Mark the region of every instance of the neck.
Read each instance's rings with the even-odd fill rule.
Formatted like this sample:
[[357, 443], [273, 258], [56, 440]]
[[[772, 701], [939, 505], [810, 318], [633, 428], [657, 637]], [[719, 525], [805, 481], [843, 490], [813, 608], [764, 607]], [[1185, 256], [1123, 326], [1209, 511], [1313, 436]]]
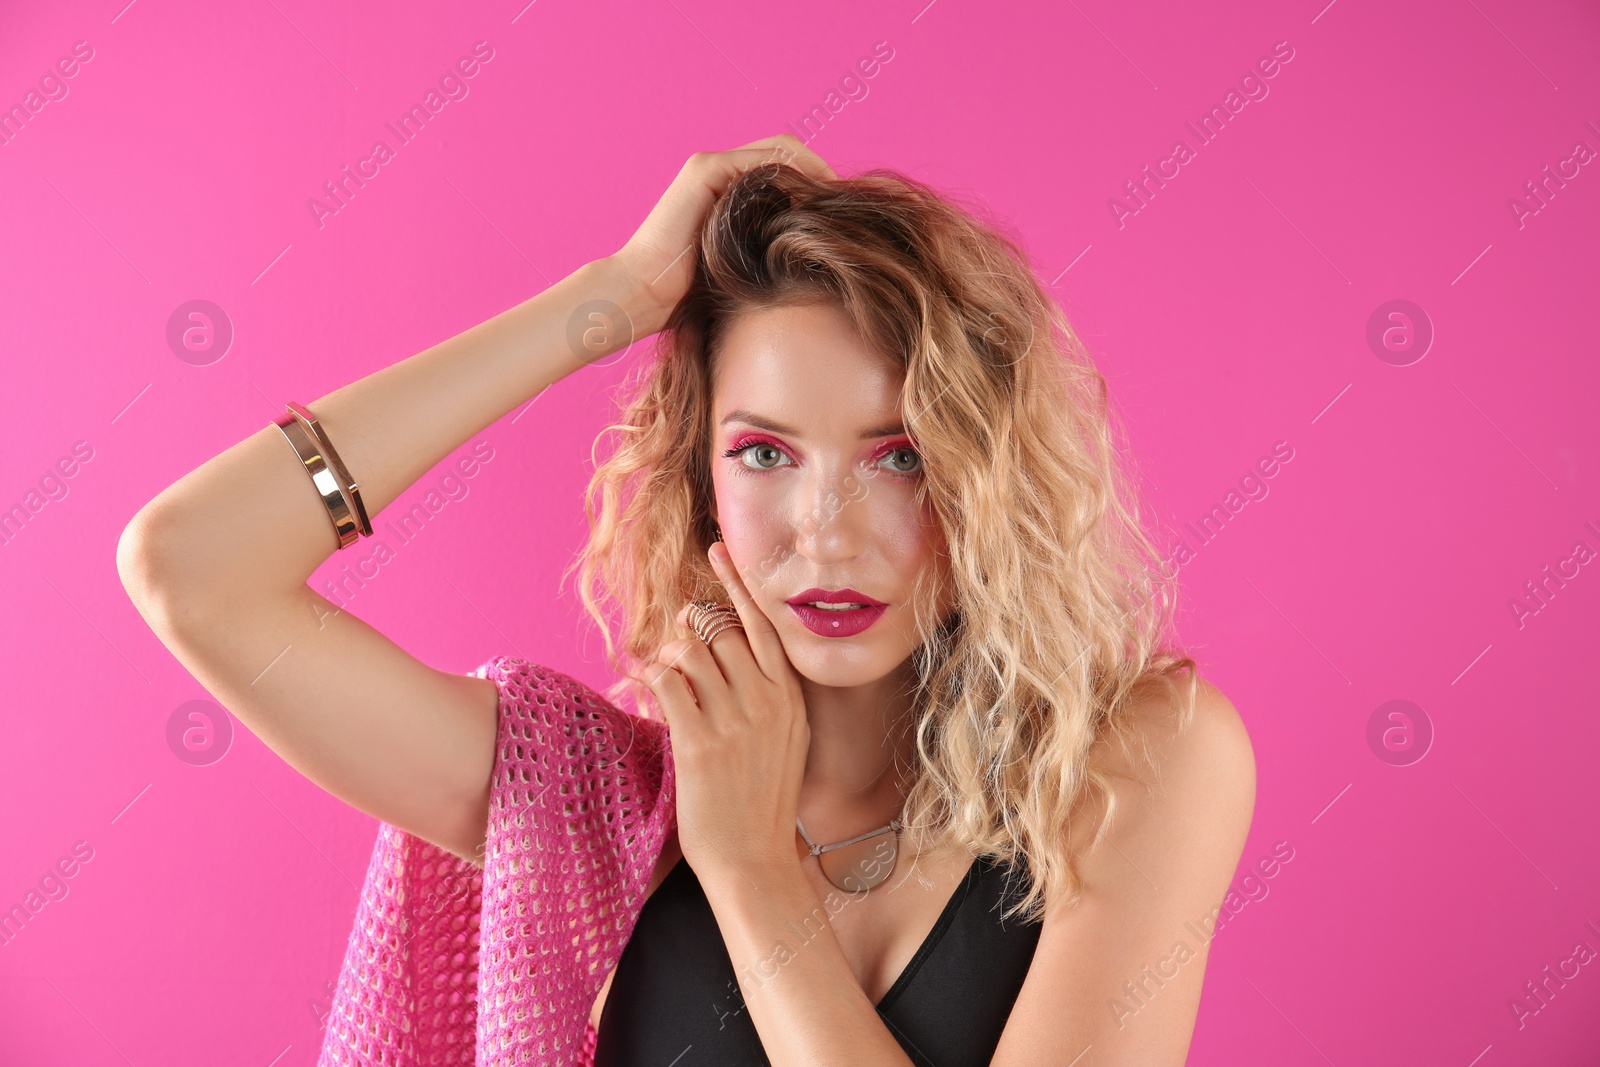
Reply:
[[847, 688], [822, 686], [801, 678], [810, 732], [810, 746], [799, 796], [799, 815], [813, 839], [820, 843], [846, 838], [882, 826], [900, 814], [908, 772], [914, 765], [914, 743], [911, 700], [912, 668], [909, 663], [875, 683]]

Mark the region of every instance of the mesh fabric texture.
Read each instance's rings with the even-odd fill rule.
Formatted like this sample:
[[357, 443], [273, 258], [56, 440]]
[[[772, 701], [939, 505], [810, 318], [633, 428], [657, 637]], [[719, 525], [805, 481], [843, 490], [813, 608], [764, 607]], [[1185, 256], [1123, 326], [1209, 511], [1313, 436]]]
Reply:
[[591, 1067], [596, 1036], [587, 1018], [604, 979], [615, 966], [637, 921], [662, 844], [675, 825], [675, 779], [665, 724], [621, 710], [591, 688], [566, 675], [516, 657], [496, 656], [472, 674], [494, 681], [500, 693], [484, 868], [389, 824], [381, 822], [329, 1014], [317, 1067], [431, 1067], [435, 1065]]

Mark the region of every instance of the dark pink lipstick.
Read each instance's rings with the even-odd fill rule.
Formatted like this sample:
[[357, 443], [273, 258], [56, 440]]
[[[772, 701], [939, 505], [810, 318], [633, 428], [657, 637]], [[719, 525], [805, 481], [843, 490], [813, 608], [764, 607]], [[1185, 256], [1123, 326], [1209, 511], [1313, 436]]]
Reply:
[[[828, 637], [849, 637], [861, 633], [881, 617], [888, 605], [849, 588], [833, 591], [813, 587], [791, 597], [787, 601], [801, 622], [814, 633]], [[843, 608], [815, 607], [816, 603], [854, 605]]]

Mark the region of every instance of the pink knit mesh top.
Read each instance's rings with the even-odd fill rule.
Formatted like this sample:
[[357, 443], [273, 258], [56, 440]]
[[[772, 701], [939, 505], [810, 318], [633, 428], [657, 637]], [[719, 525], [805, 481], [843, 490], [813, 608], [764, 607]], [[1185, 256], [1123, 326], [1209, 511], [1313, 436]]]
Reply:
[[495, 682], [499, 690], [498, 735], [482, 869], [387, 822], [380, 825], [326, 1026], [318, 1067], [421, 1067], [431, 1065], [590, 1067], [596, 1036], [587, 1018], [605, 978], [615, 967], [640, 914], [649, 881], [666, 837], [675, 827], [675, 779], [665, 724], [620, 709], [573, 678], [519, 658], [499, 655], [472, 672]]

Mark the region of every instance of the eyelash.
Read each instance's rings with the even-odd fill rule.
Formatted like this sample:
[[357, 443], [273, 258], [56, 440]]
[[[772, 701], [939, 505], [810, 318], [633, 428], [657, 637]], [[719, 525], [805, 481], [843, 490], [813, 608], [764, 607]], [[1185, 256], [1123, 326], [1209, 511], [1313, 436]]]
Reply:
[[[737, 459], [750, 448], [760, 445], [770, 447], [788, 457], [787, 451], [770, 439], [758, 437], [744, 438], [723, 453], [724, 458]], [[741, 462], [736, 462], [733, 466], [734, 474], [744, 475], [766, 476], [782, 468], [780, 467], [762, 469], [749, 467]], [[889, 471], [890, 475], [900, 481], [914, 481], [925, 472], [919, 469], [915, 471]], [[880, 454], [879, 459], [900, 452], [911, 452], [921, 458], [914, 448], [908, 445], [900, 445], [886, 450]]]

